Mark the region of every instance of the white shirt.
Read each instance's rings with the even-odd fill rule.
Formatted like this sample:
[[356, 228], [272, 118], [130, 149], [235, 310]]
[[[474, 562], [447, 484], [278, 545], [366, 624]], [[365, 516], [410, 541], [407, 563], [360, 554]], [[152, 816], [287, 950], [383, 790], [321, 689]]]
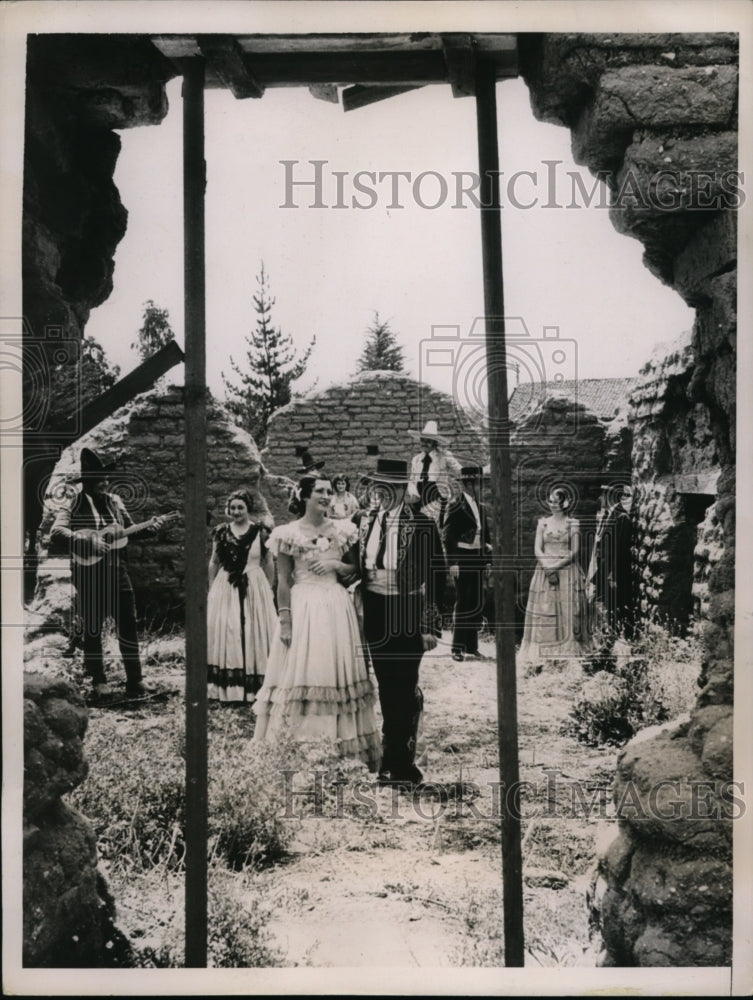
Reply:
[[462, 548], [478, 550], [481, 546], [481, 534], [480, 530], [481, 526], [479, 509], [476, 500], [468, 493], [464, 492], [463, 496], [467, 502], [474, 516], [476, 523], [476, 534], [472, 543], [465, 543], [461, 541], [457, 542], [458, 547]]
[[380, 510], [376, 517], [366, 544], [365, 553], [365, 569], [370, 570], [376, 569], [375, 564], [380, 540], [382, 519], [386, 518], [386, 528], [385, 549], [383, 559], [385, 570], [395, 571], [397, 567], [398, 533], [398, 524], [401, 508], [399, 507], [395, 511]]
[[[460, 465], [457, 460], [446, 452], [434, 449], [427, 455], [431, 459], [428, 469], [428, 481], [438, 483], [449, 483], [449, 473], [458, 476], [460, 469]], [[423, 469], [423, 460], [426, 454], [423, 450], [412, 457], [411, 464], [411, 477], [407, 492], [414, 497], [419, 496], [419, 489], [418, 485], [421, 480]]]

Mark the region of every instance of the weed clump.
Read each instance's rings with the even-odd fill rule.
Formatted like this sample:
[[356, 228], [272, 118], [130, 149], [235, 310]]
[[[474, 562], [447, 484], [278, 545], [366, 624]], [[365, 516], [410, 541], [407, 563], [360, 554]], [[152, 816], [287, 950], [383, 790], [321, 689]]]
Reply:
[[702, 656], [698, 633], [691, 629], [685, 636], [657, 623], [646, 623], [629, 641], [623, 637], [601, 636], [593, 652], [584, 663], [584, 670], [588, 676], [575, 700], [564, 729], [588, 745], [623, 744], [641, 729], [675, 718], [690, 710], [695, 700]]

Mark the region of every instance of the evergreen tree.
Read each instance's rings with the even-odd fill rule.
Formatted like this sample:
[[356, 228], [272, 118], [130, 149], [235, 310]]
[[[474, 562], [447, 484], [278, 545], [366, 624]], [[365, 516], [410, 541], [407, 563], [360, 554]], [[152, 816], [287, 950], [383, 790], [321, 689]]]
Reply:
[[398, 344], [396, 335], [392, 330], [387, 321], [382, 322], [379, 318], [379, 313], [375, 311], [373, 324], [366, 330], [366, 343], [357, 364], [357, 372], [384, 370], [401, 372], [405, 371], [403, 348]]
[[151, 299], [144, 303], [144, 310], [141, 327], [138, 332], [137, 339], [130, 346], [137, 350], [143, 362], [175, 338], [175, 336], [170, 324], [168, 311], [157, 307]]
[[114, 385], [120, 376], [120, 366], [110, 364], [101, 345], [91, 336], [85, 335], [82, 339], [77, 363], [64, 362], [53, 367], [50, 380], [51, 392], [51, 405], [47, 420], [49, 426], [53, 428], [72, 417], [77, 407], [91, 402]]
[[257, 276], [258, 293], [253, 296], [254, 308], [257, 314], [256, 327], [245, 337], [248, 347], [245, 366], [240, 367], [231, 356], [230, 365], [240, 381], [240, 385], [221, 374], [225, 386], [227, 406], [239, 425], [248, 430], [261, 448], [265, 442], [269, 418], [274, 411], [290, 402], [292, 395], [292, 384], [303, 375], [316, 341], [314, 336], [304, 352], [298, 357], [291, 337], [272, 325], [271, 312], [276, 300], [269, 293], [268, 277], [262, 261], [260, 272]]

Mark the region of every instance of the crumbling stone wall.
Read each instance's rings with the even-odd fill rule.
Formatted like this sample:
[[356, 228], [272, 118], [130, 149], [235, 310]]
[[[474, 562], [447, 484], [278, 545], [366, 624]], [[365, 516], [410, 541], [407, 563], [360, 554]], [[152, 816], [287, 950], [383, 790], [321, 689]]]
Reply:
[[[736, 260], [737, 78], [737, 38], [736, 34], [550, 34], [521, 36], [521, 71], [529, 86], [536, 117], [571, 128], [574, 158], [605, 179], [615, 201], [609, 215], [617, 230], [642, 240], [646, 266], [696, 308], [684, 396], [708, 430], [720, 471], [714, 509], [724, 547], [708, 577], [708, 616], [699, 698], [688, 722], [669, 733], [648, 733], [629, 743], [619, 758], [615, 794], [632, 782], [646, 821], [622, 810], [614, 843], [601, 860], [592, 909], [605, 944], [605, 963], [627, 965], [723, 965], [731, 962], [731, 816], [722, 806], [722, 785], [732, 777], [733, 624], [734, 620]], [[709, 781], [713, 792], [707, 836], [696, 836], [693, 826], [657, 819], [655, 790], [664, 782]], [[650, 448], [634, 462], [640, 477]], [[650, 460], [662, 468], [663, 452], [657, 447]], [[678, 809], [685, 794], [677, 791]]]
[[[695, 351], [687, 333], [668, 349], [661, 349], [641, 371], [642, 380], [632, 393], [630, 418], [633, 431], [633, 457], [636, 476], [640, 484], [634, 507], [640, 572], [639, 597], [642, 615], [685, 625], [694, 609], [692, 586], [694, 573], [701, 582], [701, 569], [694, 569], [694, 552], [698, 533], [697, 494], [685, 491], [699, 489], [698, 482], [705, 480], [715, 484], [720, 460], [707, 405], [689, 399], [689, 386], [695, 370]], [[718, 537], [705, 556], [707, 579], [711, 568], [722, 555]]]
[[[51, 479], [43, 535], [50, 529], [58, 503], [68, 503], [74, 480], [80, 472], [79, 457], [81, 446], [93, 447], [105, 461], [117, 460], [118, 469], [111, 478], [111, 488], [121, 496], [135, 522], [142, 522], [157, 514], [184, 510], [185, 450], [183, 386], [174, 386], [146, 393], [108, 418], [64, 452]], [[255, 515], [271, 523], [269, 509], [261, 488], [263, 470], [257, 447], [249, 434], [236, 426], [222, 405], [210, 399], [207, 411], [207, 560], [209, 556], [211, 526], [227, 519], [224, 512], [226, 498], [234, 489], [246, 488], [255, 500]], [[164, 527], [159, 535], [128, 541], [129, 572], [141, 614], [181, 617], [184, 587], [184, 530], [180, 519]]]
[[24, 689], [24, 820], [23, 843], [23, 962], [26, 967], [108, 967], [130, 965], [130, 946], [114, 924], [115, 908], [104, 879], [98, 870], [96, 840], [89, 822], [66, 803], [62, 797], [80, 784], [89, 771], [82, 751], [88, 716], [82, 697], [70, 682], [44, 672], [26, 675]]
[[127, 213], [112, 178], [122, 143], [115, 129], [159, 124], [167, 114], [166, 83], [177, 71], [145, 37], [132, 36], [39, 34], [28, 37], [22, 255], [24, 337], [24, 505], [27, 530], [35, 531], [42, 517], [42, 497], [39, 486], [52, 471], [59, 445], [58, 428], [46, 426], [50, 399], [54, 397], [55, 385], [49, 376], [61, 354], [74, 362], [90, 311], [111, 294], [115, 251], [126, 230]]
[[[403, 374], [392, 372], [365, 372], [348, 381], [294, 400], [271, 416], [268, 431], [267, 446], [263, 454], [265, 465], [271, 472], [296, 478], [295, 469], [301, 464], [296, 448], [307, 447], [316, 460], [325, 460], [325, 472], [332, 474], [345, 472], [351, 480], [351, 489], [363, 474], [374, 469], [378, 456], [409, 459], [418, 449], [417, 442], [408, 435], [408, 430], [420, 430], [428, 419], [437, 420], [440, 433], [449, 440], [449, 449], [462, 464], [467, 460], [486, 463], [488, 452], [481, 430], [451, 397]], [[284, 522], [290, 518], [285, 505], [284, 509], [273, 508], [274, 515]]]

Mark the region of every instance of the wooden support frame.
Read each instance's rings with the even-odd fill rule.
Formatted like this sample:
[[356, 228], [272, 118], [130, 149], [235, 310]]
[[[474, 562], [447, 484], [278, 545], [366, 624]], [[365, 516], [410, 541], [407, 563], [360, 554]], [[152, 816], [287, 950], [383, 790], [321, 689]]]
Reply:
[[505, 569], [505, 562], [513, 557], [511, 465], [506, 363], [503, 269], [496, 92], [494, 67], [480, 58], [475, 73], [481, 210], [480, 208], [485, 316], [491, 479], [494, 538], [494, 599], [496, 627], [499, 770], [502, 794], [501, 834], [505, 963], [509, 967], [524, 967], [524, 948], [521, 829], [515, 646], [515, 612], [514, 573]]
[[[481, 224], [489, 412], [492, 500], [494, 533], [499, 769], [504, 804], [501, 820], [505, 966], [524, 966], [522, 861], [515, 660], [514, 574], [504, 567], [513, 556], [510, 439], [507, 391], [496, 86], [500, 71], [499, 61], [471, 37], [458, 39], [452, 36], [440, 51], [400, 53], [403, 58], [386, 66], [374, 53], [346, 54], [342, 67], [354, 84], [350, 108], [370, 102], [430, 82], [450, 82], [455, 96], [466, 96], [471, 88], [476, 100], [481, 204]], [[204, 222], [205, 167], [204, 130], [205, 45], [195, 42], [191, 57], [179, 57], [184, 80], [184, 258], [186, 318], [186, 792], [186, 967], [207, 967], [207, 817], [206, 556], [206, 364]], [[329, 86], [341, 78], [319, 52], [275, 57], [275, 85]], [[223, 43], [218, 47], [206, 46], [215, 80], [230, 65], [230, 75], [247, 72], [244, 58]], [[258, 53], [255, 58], [263, 68], [265, 55]]]
[[183, 68], [184, 238], [185, 353], [185, 482], [186, 708], [186, 812], [185, 965], [189, 968], [205, 968], [207, 963], [207, 698], [206, 656], [207, 644], [206, 499], [206, 397], [205, 248], [205, 201], [206, 171], [204, 155], [204, 59], [187, 59]]

